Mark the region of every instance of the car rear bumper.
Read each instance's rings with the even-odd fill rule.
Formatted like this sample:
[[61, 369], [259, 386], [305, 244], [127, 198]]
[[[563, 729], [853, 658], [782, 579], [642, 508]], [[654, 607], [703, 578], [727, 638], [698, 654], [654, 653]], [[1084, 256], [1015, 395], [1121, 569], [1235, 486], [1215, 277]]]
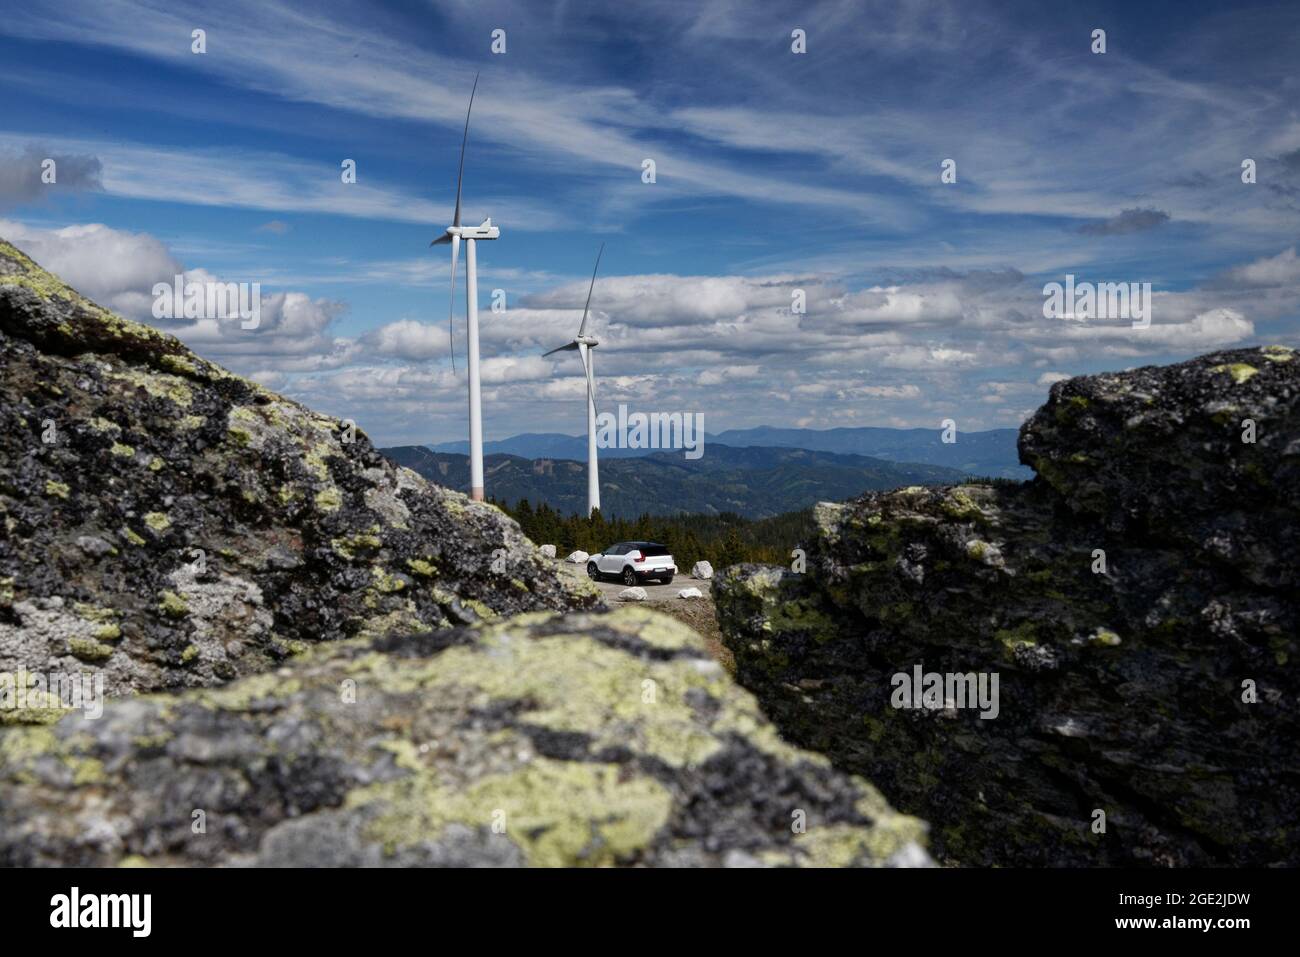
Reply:
[[676, 566], [671, 566], [656, 567], [634, 568], [635, 573], [639, 579], [648, 579], [662, 577], [670, 575], [676, 575], [677, 571]]

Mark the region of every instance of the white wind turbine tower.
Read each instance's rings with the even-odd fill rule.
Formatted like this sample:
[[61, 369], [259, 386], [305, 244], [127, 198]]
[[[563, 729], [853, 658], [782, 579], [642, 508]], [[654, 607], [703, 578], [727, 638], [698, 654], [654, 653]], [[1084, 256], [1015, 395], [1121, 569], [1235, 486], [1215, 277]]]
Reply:
[[454, 337], [452, 319], [459, 250], [462, 238], [466, 241], [467, 297], [467, 331], [471, 499], [481, 502], [484, 498], [478, 322], [478, 300], [476, 258], [476, 240], [496, 240], [500, 236], [499, 228], [492, 225], [490, 217], [477, 227], [461, 225], [461, 198], [465, 150], [474, 95], [478, 79], [476, 75], [467, 112], [460, 157], [453, 224], [429, 245], [452, 243], [451, 291], [449, 306], [449, 335], [454, 373]]
[[594, 349], [598, 344], [598, 340], [586, 334], [589, 317], [589, 308], [595, 279], [603, 249], [603, 243], [598, 254], [578, 334], [570, 343], [544, 353], [544, 357], [562, 351], [577, 351], [583, 364], [587, 382], [588, 462], [588, 515], [600, 507], [597, 446], [595, 392], [593, 364]]

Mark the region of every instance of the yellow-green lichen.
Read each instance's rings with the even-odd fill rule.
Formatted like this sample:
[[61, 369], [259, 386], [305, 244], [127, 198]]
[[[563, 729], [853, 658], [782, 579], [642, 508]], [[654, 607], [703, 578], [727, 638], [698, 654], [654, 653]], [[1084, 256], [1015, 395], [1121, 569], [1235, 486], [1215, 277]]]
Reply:
[[[17, 695], [11, 700], [7, 694], [0, 697], [0, 726], [11, 725], [47, 725], [55, 723], [68, 713], [58, 696], [46, 691], [38, 691], [33, 688], [27, 688], [23, 693], [20, 708]], [[10, 764], [10, 760], [6, 753], [6, 743], [21, 741], [16, 734], [11, 733], [0, 739], [0, 765]]]
[[162, 532], [169, 528], [171, 524], [169, 517], [165, 513], [157, 512], [151, 512], [144, 515], [144, 520], [147, 526], [155, 532]]
[[88, 621], [97, 622], [105, 622], [117, 617], [119, 613], [113, 609], [101, 607], [81, 602], [73, 602], [72, 609], [74, 614]]
[[330, 443], [321, 442], [311, 446], [303, 457], [304, 465], [321, 480], [329, 480], [330, 476], [327, 459], [336, 452]]
[[483, 602], [477, 599], [467, 598], [462, 596], [460, 600], [462, 606], [473, 611], [479, 619], [485, 621], [493, 619], [497, 617], [497, 612]]
[[92, 639], [75, 637], [68, 640], [69, 651], [75, 657], [84, 661], [102, 661], [110, 657], [114, 653], [112, 648]]
[[64, 483], [52, 480], [48, 480], [45, 484], [45, 491], [47, 495], [65, 500], [69, 497], [70, 487]]
[[342, 504], [342, 495], [338, 488], [332, 486], [317, 493], [314, 499], [317, 508], [322, 511], [329, 512], [338, 510]]
[[205, 690], [199, 693], [198, 700], [208, 707], [237, 712], [247, 711], [257, 702], [272, 698], [283, 702], [300, 691], [303, 685], [299, 679], [280, 675], [273, 672], [266, 672], [245, 678], [225, 688]]
[[494, 825], [504, 829], [498, 839], [511, 841], [522, 851], [529, 865], [540, 867], [609, 865], [629, 860], [649, 844], [668, 821], [673, 798], [666, 788], [649, 776], [629, 775], [621, 765], [555, 761], [539, 758], [515, 772], [487, 776], [466, 786], [436, 784], [427, 774], [418, 774], [360, 789], [348, 794], [347, 806], [369, 808], [374, 815], [367, 826], [367, 837], [380, 842], [389, 853], [411, 844], [438, 839], [449, 825], [457, 824], [491, 831]]
[[437, 567], [428, 560], [418, 559], [408, 559], [406, 563], [409, 569], [418, 576], [429, 578], [433, 578], [437, 576]]
[[334, 552], [347, 560], [353, 560], [358, 549], [376, 550], [382, 547], [383, 541], [377, 535], [366, 533], [359, 533], [349, 537], [335, 538], [331, 540], [331, 547]]
[[[703, 761], [722, 747], [721, 741], [700, 725], [686, 697], [692, 687], [722, 693], [724, 676], [720, 667], [703, 660], [699, 669], [672, 662], [643, 661], [582, 635], [555, 635], [540, 639], [526, 637], [530, 625], [548, 616], [524, 615], [487, 627], [481, 634], [478, 647], [454, 647], [443, 652], [423, 670], [407, 662], [376, 661], [370, 666], [385, 686], [397, 681], [431, 694], [461, 694], [472, 688], [486, 701], [530, 701], [533, 705], [520, 719], [537, 726], [592, 735], [594, 749], [627, 745], [674, 766]], [[698, 642], [690, 631], [665, 616], [655, 626], [654, 642], [672, 646], [678, 640], [667, 632], [675, 629], [691, 643]], [[628, 609], [607, 617], [631, 627]], [[636, 608], [636, 615], [653, 614]]]
[[160, 366], [170, 372], [192, 376], [197, 375], [197, 370], [194, 364], [186, 356], [168, 354], [162, 356], [159, 361]]
[[1122, 640], [1118, 634], [1110, 629], [1099, 627], [1091, 634], [1090, 639], [1093, 643], [1108, 647], [1115, 647], [1121, 644]]
[[1243, 384], [1259, 373], [1259, 369], [1245, 363], [1231, 363], [1213, 367], [1208, 371], [1216, 373], [1226, 373], [1230, 375], [1236, 385]]
[[379, 566], [372, 566], [372, 574], [376, 589], [387, 594], [403, 590], [406, 586], [405, 580], [391, 573], [386, 569]]
[[942, 511], [950, 517], [958, 519], [975, 519], [981, 517], [983, 513], [980, 508], [971, 497], [967, 490], [959, 488], [948, 494], [942, 503]]
[[1012, 655], [1020, 649], [1035, 647], [1037, 643], [1037, 626], [1029, 622], [1022, 622], [1014, 627], [996, 630], [994, 637], [1003, 647], [1008, 654]]
[[188, 407], [193, 401], [193, 393], [183, 378], [154, 370], [142, 370], [128, 368], [123, 371], [111, 373], [108, 377], [125, 383], [135, 388], [141, 389], [154, 398], [165, 399], [181, 407]]
[[165, 590], [160, 594], [159, 610], [168, 617], [179, 619], [189, 615], [189, 607], [183, 598], [175, 592], [170, 590]]
[[110, 450], [111, 454], [118, 457], [129, 458], [134, 456], [136, 450], [132, 446], [118, 442], [114, 442]]

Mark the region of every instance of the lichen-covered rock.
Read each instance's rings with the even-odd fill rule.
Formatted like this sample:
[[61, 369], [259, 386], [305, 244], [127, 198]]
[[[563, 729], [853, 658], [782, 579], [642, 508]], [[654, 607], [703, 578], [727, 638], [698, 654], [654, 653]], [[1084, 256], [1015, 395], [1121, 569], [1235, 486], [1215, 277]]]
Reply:
[[1067, 507], [1135, 540], [1142, 538], [1192, 551], [1260, 584], [1275, 587], [1300, 583], [1300, 522], [1296, 522], [1300, 480], [1300, 353], [1283, 345], [1221, 352], [1175, 366], [1079, 377], [1054, 385], [1048, 402], [1021, 428], [1020, 458], [1060, 494]]
[[927, 863], [922, 822], [893, 811], [872, 786], [782, 742], [750, 696], [731, 681], [691, 630], [657, 613], [629, 606], [612, 613], [538, 613], [419, 635], [357, 639], [316, 646], [288, 666], [226, 686], [112, 702], [98, 721], [71, 715], [52, 725], [11, 729], [0, 735], [0, 865], [544, 865], [914, 865]]
[[[1022, 460], [1040, 472], [1031, 484], [900, 489], [816, 509], [818, 529], [802, 573], [751, 565], [728, 570], [713, 588], [719, 622], [741, 683], [750, 688], [788, 738], [872, 779], [898, 808], [930, 820], [939, 858], [966, 864], [1300, 864], [1300, 619], [1296, 543], [1300, 517], [1300, 354], [1278, 346], [1209, 355], [1180, 365], [1071, 380], [1054, 385], [1049, 402], [1021, 429]], [[999, 677], [996, 717], [946, 699], [908, 708], [895, 677], [919, 667], [926, 673]], [[1255, 444], [1242, 441], [1244, 419], [1253, 420]]]
[[318, 641], [358, 635], [423, 630], [531, 610], [594, 607], [600, 599], [590, 584], [562, 579], [502, 512], [431, 484], [380, 456], [362, 432], [261, 388], [196, 356], [175, 338], [116, 316], [82, 297], [0, 240], [0, 672], [98, 671], [111, 695], [182, 686], [205, 686], [266, 669]]

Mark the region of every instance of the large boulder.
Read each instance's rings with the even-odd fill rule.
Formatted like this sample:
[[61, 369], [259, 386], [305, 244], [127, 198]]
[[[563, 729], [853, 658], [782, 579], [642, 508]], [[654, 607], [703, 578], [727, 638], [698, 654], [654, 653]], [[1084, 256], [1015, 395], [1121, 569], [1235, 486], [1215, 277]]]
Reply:
[[634, 586], [620, 590], [618, 597], [620, 601], [642, 602], [648, 600], [648, 595], [645, 589], [639, 586]]
[[[869, 776], [896, 806], [929, 819], [940, 858], [962, 864], [1268, 865], [1300, 863], [1300, 678], [1300, 591], [1296, 590], [1300, 497], [1300, 354], [1285, 347], [1223, 352], [1174, 366], [1074, 379], [1054, 385], [1047, 404], [1021, 428], [1021, 459], [1039, 472], [1033, 483], [903, 489], [818, 508], [804, 573], [750, 565], [728, 570], [713, 588], [719, 622], [742, 681], [792, 742], [830, 754], [840, 767]], [[914, 679], [929, 673], [982, 679], [998, 692], [990, 707], [973, 707], [956, 682], [926, 698]]]
[[714, 570], [710, 562], [703, 560], [695, 562], [691, 571], [691, 576], [698, 580], [711, 580], [714, 576]]
[[1133, 540], [1144, 539], [1182, 549], [1220, 564], [1260, 585], [1275, 587], [1300, 583], [1300, 522], [1296, 522], [1300, 478], [1300, 353], [1285, 346], [1222, 352], [1173, 367], [1147, 367], [1128, 372], [1079, 377], [1055, 385], [1049, 402], [1020, 430], [1020, 454], [1075, 515]]
[[556, 546], [552, 544], [544, 544], [539, 547], [539, 554], [544, 558], [555, 560], [557, 552]]
[[0, 734], [0, 864], [106, 866], [133, 864], [305, 866], [444, 865], [911, 865], [927, 863], [922, 822], [894, 812], [870, 785], [782, 742], [749, 695], [733, 683], [687, 627], [639, 607], [610, 613], [540, 614], [410, 636], [389, 635], [318, 645], [283, 668], [226, 686], [111, 702], [99, 721], [70, 716], [50, 726], [12, 728]]
[[0, 240], [0, 672], [98, 672], [111, 695], [217, 682], [268, 669], [322, 640], [451, 626], [531, 610], [594, 607], [600, 600], [589, 584], [560, 577], [501, 511], [431, 484], [380, 456], [364, 433], [290, 401], [196, 356], [175, 338], [114, 315], [84, 298]]

